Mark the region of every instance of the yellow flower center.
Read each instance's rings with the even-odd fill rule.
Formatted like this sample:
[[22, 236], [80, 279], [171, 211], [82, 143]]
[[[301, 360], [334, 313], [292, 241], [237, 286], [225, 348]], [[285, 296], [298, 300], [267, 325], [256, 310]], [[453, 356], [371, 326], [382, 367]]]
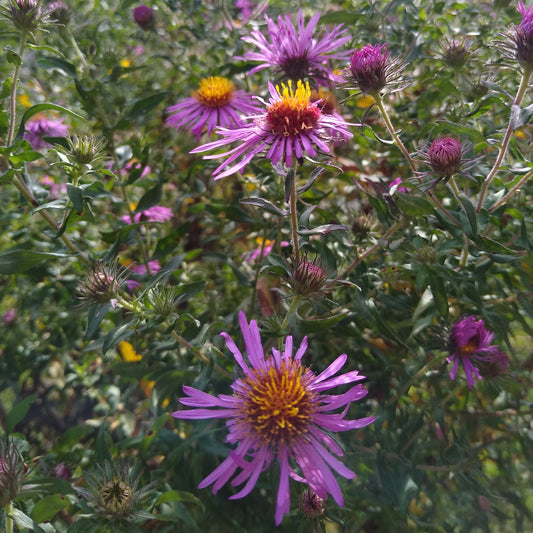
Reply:
[[202, 104], [207, 107], [213, 107], [213, 108], [225, 106], [231, 101], [232, 95], [236, 88], [233, 82], [223, 77], [209, 77], [201, 80], [198, 90], [192, 92], [192, 96], [198, 100]]
[[477, 335], [475, 335], [469, 339], [467, 343], [460, 347], [458, 351], [459, 352], [461, 356], [469, 356], [478, 351], [479, 347], [479, 339]]
[[314, 128], [319, 120], [321, 113], [319, 108], [310, 102], [311, 91], [307, 82], [304, 85], [301, 80], [298, 80], [296, 90], [293, 90], [291, 81], [288, 81], [288, 85], [282, 84], [281, 91], [278, 85], [276, 89], [281, 99], [267, 107], [267, 122], [272, 132], [278, 135], [289, 136], [295, 136], [305, 132]]
[[279, 445], [290, 444], [299, 436], [308, 432], [312, 416], [316, 410], [314, 394], [310, 392], [307, 386], [310, 375], [310, 371], [302, 367], [298, 361], [286, 361], [278, 368], [272, 366], [264, 370], [253, 370], [252, 374], [242, 380], [249, 390], [243, 398], [243, 420], [248, 428], [266, 445], [274, 447]]

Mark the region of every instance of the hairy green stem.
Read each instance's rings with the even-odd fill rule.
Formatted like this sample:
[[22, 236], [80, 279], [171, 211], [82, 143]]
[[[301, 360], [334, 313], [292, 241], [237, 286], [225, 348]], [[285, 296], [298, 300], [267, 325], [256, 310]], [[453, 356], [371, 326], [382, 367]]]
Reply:
[[518, 183], [513, 186], [504, 196], [489, 209], [491, 213], [499, 207], [507, 202], [511, 196], [513, 196], [521, 187], [525, 182], [529, 180], [533, 174], [533, 170], [530, 170], [524, 177], [520, 179]]
[[6, 530], [5, 528], [6, 533], [13, 533], [14, 529], [14, 524], [13, 519], [11, 515], [14, 511], [14, 507], [12, 502], [10, 502], [5, 506], [4, 510], [6, 515], [6, 519], [5, 524]]
[[7, 138], [6, 141], [6, 146], [10, 146], [13, 140], [16, 120], [16, 98], [20, 69], [27, 40], [28, 34], [28, 30], [21, 32], [19, 48], [18, 53], [19, 59], [15, 66], [12, 79], [10, 95], [10, 118]]
[[297, 262], [299, 260], [300, 254], [298, 239], [298, 228], [297, 205], [296, 176], [297, 174], [297, 165], [295, 162], [294, 169], [294, 173], [293, 180], [291, 185], [290, 202], [290, 214], [293, 245], [294, 255]]
[[[506, 154], [513, 130], [513, 114], [512, 111], [507, 128], [501, 145], [498, 154], [497, 159], [482, 185], [476, 211], [479, 213], [481, 209], [490, 184], [492, 180], [498, 171]], [[522, 77], [513, 105], [515, 106], [519, 106], [527, 89], [533, 69], [529, 68], [526, 68], [523, 73]]]
[[392, 225], [383, 235], [376, 243], [362, 253], [357, 255], [357, 257], [347, 268], [343, 276], [339, 275], [336, 279], [344, 279], [360, 262], [380, 248], [383, 240], [389, 239], [392, 234], [403, 225], [403, 220], [399, 220]]
[[[16, 175], [13, 179], [13, 183], [31, 206], [35, 208], [39, 206], [39, 203], [23, 181]], [[92, 267], [92, 263], [88, 257], [76, 247], [65, 233], [62, 233], [60, 238], [68, 249], [79, 257], [82, 262], [86, 265]], [[56, 222], [46, 209], [42, 209], [38, 211], [38, 213], [54, 231], [58, 231], [59, 228]]]
[[384, 121], [387, 129], [389, 133], [392, 137], [396, 144], [403, 154], [408, 162], [413, 172], [416, 172], [416, 167], [413, 160], [405, 147], [403, 143], [395, 131], [387, 111], [383, 104], [381, 96], [377, 93], [371, 95], [374, 99]]

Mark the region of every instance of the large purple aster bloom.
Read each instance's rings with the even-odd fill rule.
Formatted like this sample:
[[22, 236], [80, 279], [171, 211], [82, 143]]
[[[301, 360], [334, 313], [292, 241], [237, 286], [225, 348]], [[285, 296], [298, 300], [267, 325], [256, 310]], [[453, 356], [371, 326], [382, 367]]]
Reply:
[[491, 343], [494, 337], [494, 333], [486, 329], [482, 319], [476, 320], [476, 316], [467, 316], [462, 318], [454, 324], [448, 342], [448, 347], [451, 354], [446, 360], [454, 363], [449, 377], [454, 380], [460, 364], [464, 368], [469, 389], [473, 387], [475, 381], [474, 377], [482, 379], [479, 369], [480, 365], [482, 368], [495, 366], [500, 369], [500, 373], [504, 371], [508, 364], [508, 358], [503, 354], [498, 346]]
[[316, 375], [301, 363], [307, 347], [306, 337], [293, 356], [293, 337], [287, 336], [283, 353], [273, 347], [271, 357], [265, 356], [257, 323], [253, 320], [248, 324], [245, 315], [241, 311], [239, 319], [247, 355], [247, 361], [227, 332], [221, 334], [244, 375], [232, 384], [233, 395], [220, 395], [216, 397], [188, 386], [182, 388], [187, 396], [180, 399], [180, 403], [196, 409], [173, 412], [173, 416], [182, 419], [226, 418], [229, 432], [226, 441], [236, 446], [225, 460], [199, 484], [199, 489], [213, 484], [214, 494], [233, 477], [232, 486], [246, 485], [229, 499], [241, 499], [251, 492], [261, 473], [275, 461], [279, 463], [280, 475], [275, 516], [275, 521], [278, 526], [290, 508], [289, 477], [307, 484], [321, 499], [331, 494], [338, 505], [343, 505], [343, 495], [331, 470], [350, 480], [356, 476], [333, 455], [342, 456], [343, 452], [331, 434], [363, 427], [375, 421], [374, 416], [351, 421], [344, 418], [352, 402], [362, 398], [368, 393], [359, 383], [339, 395], [330, 394], [330, 389], [365, 379], [356, 370], [334, 377], [348, 360], [346, 353], [340, 356], [320, 374]]
[[295, 28], [289, 15], [279, 16], [277, 23], [265, 15], [268, 29], [267, 36], [259, 30], [252, 31], [249, 36], [244, 36], [243, 40], [258, 47], [258, 52], [247, 51], [241, 59], [261, 62], [249, 71], [249, 75], [268, 67], [272, 68], [283, 77], [294, 80], [310, 78], [320, 81], [341, 79], [333, 74], [330, 59], [346, 60], [349, 56], [349, 52], [340, 50], [351, 38], [340, 25], [326, 27], [315, 36], [314, 33], [320, 18], [320, 12], [313, 16], [305, 27], [303, 13], [299, 9], [298, 16], [298, 29]]
[[44, 140], [44, 137], [64, 137], [68, 135], [68, 127], [60, 120], [51, 120], [44, 117], [40, 118], [36, 118], [26, 123], [24, 137], [31, 145], [34, 150], [37, 150], [53, 146]]
[[237, 90], [234, 83], [225, 78], [216, 76], [206, 78], [201, 81], [198, 90], [192, 92], [191, 97], [186, 98], [166, 110], [170, 114], [166, 122], [177, 129], [187, 129], [199, 140], [205, 130], [209, 136], [216, 127], [232, 128], [243, 124], [242, 115], [256, 114], [259, 110], [259, 105], [254, 99], [252, 95], [242, 90]]
[[[282, 161], [288, 166], [292, 165], [293, 157], [300, 159], [305, 153], [314, 158], [318, 152], [329, 153], [328, 141], [345, 141], [353, 136], [347, 129], [348, 125], [340, 115], [322, 113], [319, 103], [310, 101], [311, 93], [308, 83], [304, 85], [299, 79], [295, 91], [290, 80], [286, 87], [283, 83], [281, 89], [269, 83], [270, 101], [265, 112], [259, 115], [247, 117], [248, 123], [234, 129], [218, 128], [216, 132], [223, 138], [193, 149], [190, 153], [202, 153], [226, 146], [235, 142], [239, 145], [225, 153], [204, 156], [204, 160], [228, 156], [226, 160], [212, 173], [216, 180], [240, 171], [258, 154], [266, 152], [266, 156], [274, 164]], [[235, 161], [239, 161], [232, 166], [228, 166]]]

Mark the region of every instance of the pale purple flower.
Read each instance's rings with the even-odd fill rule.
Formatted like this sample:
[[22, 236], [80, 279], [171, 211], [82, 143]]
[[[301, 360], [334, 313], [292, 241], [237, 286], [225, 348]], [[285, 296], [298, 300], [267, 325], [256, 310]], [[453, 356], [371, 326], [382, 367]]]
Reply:
[[320, 11], [311, 18], [306, 27], [302, 10], [298, 11], [298, 28], [293, 25], [290, 15], [279, 16], [277, 23], [265, 15], [268, 30], [266, 35], [259, 29], [252, 31], [249, 36], [244, 36], [243, 40], [257, 47], [259, 52], [247, 51], [240, 59], [260, 62], [260, 64], [250, 70], [249, 75], [267, 68], [273, 68], [279, 75], [294, 81], [301, 79], [311, 78], [318, 82], [326, 80], [339, 80], [339, 76], [334, 75], [330, 61], [334, 59], [344, 61], [349, 57], [349, 52], [339, 49], [350, 41], [351, 37], [341, 25], [328, 26], [314, 35], [320, 18]]
[[[240, 14], [239, 18], [241, 19], [243, 23], [246, 23], [254, 13], [258, 6], [258, 3], [250, 0], [235, 0], [234, 7], [240, 10]], [[260, 10], [256, 15], [262, 13], [266, 8], [268, 4], [264, 4]]]
[[132, 215], [125, 215], [121, 217], [122, 221], [126, 223], [126, 224], [137, 223], [142, 221], [147, 222], [165, 222], [172, 219], [174, 215], [171, 209], [167, 207], [161, 206], [153, 206], [141, 212], [136, 213]]
[[2, 316], [2, 323], [7, 324], [14, 322], [17, 317], [17, 313], [15, 309], [14, 308], [10, 308], [9, 310], [5, 312]]
[[407, 193], [409, 192], [409, 188], [403, 185], [403, 181], [402, 178], [398, 177], [393, 180], [388, 184], [389, 190], [392, 194], [397, 191], [403, 193]]
[[53, 200], [60, 198], [63, 195], [67, 194], [67, 187], [65, 183], [60, 184], [55, 182], [54, 179], [47, 175], [44, 175], [40, 180], [41, 184], [49, 188], [50, 195], [50, 199]]
[[197, 90], [192, 92], [190, 97], [181, 100], [175, 105], [166, 110], [170, 114], [166, 122], [177, 129], [185, 129], [189, 131], [199, 140], [205, 131], [209, 136], [216, 127], [233, 128], [243, 124], [243, 115], [255, 114], [259, 112], [259, 105], [254, 99], [252, 95], [242, 90], [237, 90], [233, 82], [223, 77], [216, 76], [202, 79]]
[[[136, 159], [132, 159], [123, 167], [122, 167], [120, 171], [121, 175], [125, 175], [134, 170], [138, 170], [142, 169], [139, 179], [143, 178], [148, 175], [151, 171], [151, 167], [146, 165], [147, 166], [142, 167], [142, 164]], [[112, 167], [112, 164], [109, 166]]]
[[64, 137], [68, 135], [68, 127], [59, 120], [51, 120], [44, 117], [28, 121], [26, 124], [26, 130], [23, 137], [29, 142], [34, 150], [37, 150], [52, 146], [44, 140], [44, 137]]
[[273, 347], [271, 356], [265, 355], [257, 323], [253, 320], [248, 324], [244, 313], [240, 311], [239, 320], [247, 355], [247, 361], [228, 333], [221, 333], [240, 368], [242, 376], [232, 383], [233, 394], [214, 396], [189, 386], [182, 387], [187, 396], [180, 399], [181, 404], [195, 409], [172, 412], [173, 417], [187, 420], [217, 418], [225, 418], [228, 431], [227, 442], [235, 446], [224, 461], [198, 485], [201, 489], [213, 484], [214, 494], [233, 477], [231, 486], [245, 486], [229, 499], [243, 498], [251, 492], [261, 473], [275, 461], [279, 463], [280, 476], [275, 515], [275, 521], [278, 526], [290, 509], [289, 478], [305, 483], [323, 500], [330, 493], [338, 505], [343, 506], [342, 492], [331, 470], [348, 479], [353, 479], [356, 475], [332, 454], [343, 456], [342, 449], [333, 438], [334, 433], [363, 427], [373, 422], [374, 416], [349, 421], [344, 418], [351, 403], [364, 397], [368, 392], [359, 384], [351, 387], [339, 395], [330, 394], [330, 390], [340, 385], [345, 385], [364, 379], [356, 370], [334, 377], [348, 360], [344, 353], [318, 375], [302, 364], [302, 358], [308, 347], [306, 336], [293, 356], [293, 337], [286, 337], [284, 352]]
[[481, 366], [491, 366], [494, 362], [502, 372], [506, 369], [508, 362], [507, 356], [501, 352], [499, 346], [491, 344], [495, 334], [486, 328], [482, 319], [477, 320], [475, 316], [464, 316], [453, 325], [448, 341], [448, 347], [450, 354], [446, 361], [454, 363], [449, 377], [454, 380], [459, 366], [463, 367], [469, 388], [473, 387], [476, 378], [483, 379], [479, 370]]
[[[262, 115], [248, 117], [248, 123], [234, 129], [218, 128], [216, 132], [223, 138], [195, 148], [191, 153], [201, 153], [224, 147], [235, 142], [240, 144], [224, 153], [204, 156], [204, 159], [228, 157], [213, 173], [214, 179], [220, 179], [242, 170], [258, 154], [266, 153], [266, 157], [275, 165], [281, 161], [288, 166], [292, 165], [294, 158], [301, 159], [305, 153], [314, 158], [318, 152], [326, 153], [330, 151], [327, 142], [332, 141], [345, 141], [352, 137], [343, 118], [337, 115], [323, 113], [318, 105], [310, 100], [311, 92], [308, 83], [304, 84], [299, 80], [295, 91], [290, 81], [280, 89], [269, 82], [270, 101]], [[232, 167], [228, 165], [237, 161]]]

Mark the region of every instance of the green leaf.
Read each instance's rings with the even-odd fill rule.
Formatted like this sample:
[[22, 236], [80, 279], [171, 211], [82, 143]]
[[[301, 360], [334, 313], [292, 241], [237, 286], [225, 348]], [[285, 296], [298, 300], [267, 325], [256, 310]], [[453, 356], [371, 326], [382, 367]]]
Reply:
[[434, 214], [434, 209], [431, 203], [427, 200], [425, 198], [397, 191], [394, 195], [397, 204], [401, 211], [410, 216], [419, 216]]
[[104, 354], [117, 343], [130, 337], [134, 332], [131, 328], [132, 323], [128, 322], [116, 328], [111, 331], [105, 338], [103, 344], [102, 350]]
[[346, 231], [350, 229], [348, 226], [337, 224], [327, 224], [308, 229], [297, 230], [299, 235], [315, 235], [319, 234], [322, 235], [326, 235], [334, 231]]
[[110, 303], [102, 305], [94, 305], [90, 307], [88, 311], [87, 326], [85, 331], [84, 340], [88, 341], [89, 340], [93, 339], [101, 323], [111, 308]]
[[33, 520], [28, 516], [20, 510], [14, 507], [9, 514], [19, 528], [26, 528], [39, 533], [43, 533], [43, 529]]
[[383, 139], [379, 137], [369, 125], [365, 124], [363, 124], [360, 128], [362, 135], [368, 138], [376, 140], [381, 143], [385, 145], [392, 145], [396, 143], [394, 142], [396, 141]]
[[31, 250], [16, 248], [14, 248], [0, 254], [0, 274], [11, 274], [24, 272], [34, 267], [47, 259], [54, 258], [64, 258], [70, 256], [66, 254], [45, 252], [39, 252]]
[[123, 126], [125, 121], [132, 121], [148, 113], [154, 109], [170, 95], [171, 91], [163, 91], [135, 101], [130, 110], [120, 122], [119, 124]]
[[303, 333], [314, 333], [324, 331], [332, 327], [339, 322], [349, 314], [349, 310], [344, 310], [339, 313], [326, 318], [308, 319], [299, 319], [299, 325]]
[[78, 187], [76, 187], [69, 183], [67, 186], [67, 191], [68, 195], [78, 214], [82, 213], [84, 209], [83, 190]]
[[160, 202], [162, 195], [162, 184], [158, 183], [156, 186], [150, 189], [143, 195], [138, 204], [135, 210], [135, 213], [140, 213], [145, 210], [156, 205]]
[[3, 99], [7, 98], [10, 94], [11, 90], [12, 80], [11, 78], [7, 78], [2, 84], [2, 87], [0, 91], [0, 99]]
[[21, 123], [15, 138], [15, 142], [23, 138], [25, 130], [25, 125], [28, 120], [38, 113], [49, 110], [52, 110], [67, 114], [68, 115], [81, 121], [85, 121], [84, 117], [66, 108], [56, 104], [48, 103], [41, 103], [33, 106], [27, 109], [23, 115], [21, 119]]
[[59, 511], [69, 506], [69, 502], [67, 498], [56, 495], [46, 495], [36, 503], [32, 511], [31, 516], [35, 522], [39, 523], [51, 520]]
[[468, 138], [471, 142], [475, 143], [479, 143], [486, 142], [485, 136], [479, 131], [473, 128], [462, 125], [457, 124], [447, 121], [440, 121], [435, 129], [435, 133], [445, 132], [450, 133], [462, 136]]
[[60, 58], [56, 57], [43, 56], [37, 59], [37, 64], [42, 68], [49, 71], [55, 71], [64, 76], [74, 78], [76, 77], [76, 70], [75, 66], [71, 63]]
[[277, 207], [269, 201], [259, 197], [251, 197], [249, 198], [241, 199], [239, 204], [248, 205], [252, 205], [259, 208], [264, 210], [272, 214], [279, 216], [287, 216], [288, 212]]
[[111, 449], [112, 443], [107, 427], [107, 417], [101, 424], [98, 433], [95, 444], [95, 458], [96, 462], [102, 465], [106, 462], [110, 462], [112, 459]]
[[50, 46], [46, 45], [37, 45], [30, 43], [26, 44], [30, 50], [31, 49], [35, 51], [45, 51], [54, 54], [58, 56], [63, 57], [63, 54], [58, 50]]
[[476, 211], [473, 205], [470, 200], [465, 194], [461, 193], [459, 199], [462, 205], [464, 210], [460, 212], [460, 220], [463, 226], [464, 231], [470, 238], [474, 239], [478, 233], [478, 228]]
[[28, 411], [31, 405], [37, 397], [33, 394], [23, 399], [21, 402], [14, 405], [14, 406], [7, 415], [6, 420], [6, 429], [8, 433], [12, 432], [17, 424], [24, 418]]
[[195, 504], [203, 507], [202, 503], [197, 497], [190, 493], [182, 490], [170, 490], [160, 495], [157, 500], [156, 505], [172, 501], [181, 501]]

